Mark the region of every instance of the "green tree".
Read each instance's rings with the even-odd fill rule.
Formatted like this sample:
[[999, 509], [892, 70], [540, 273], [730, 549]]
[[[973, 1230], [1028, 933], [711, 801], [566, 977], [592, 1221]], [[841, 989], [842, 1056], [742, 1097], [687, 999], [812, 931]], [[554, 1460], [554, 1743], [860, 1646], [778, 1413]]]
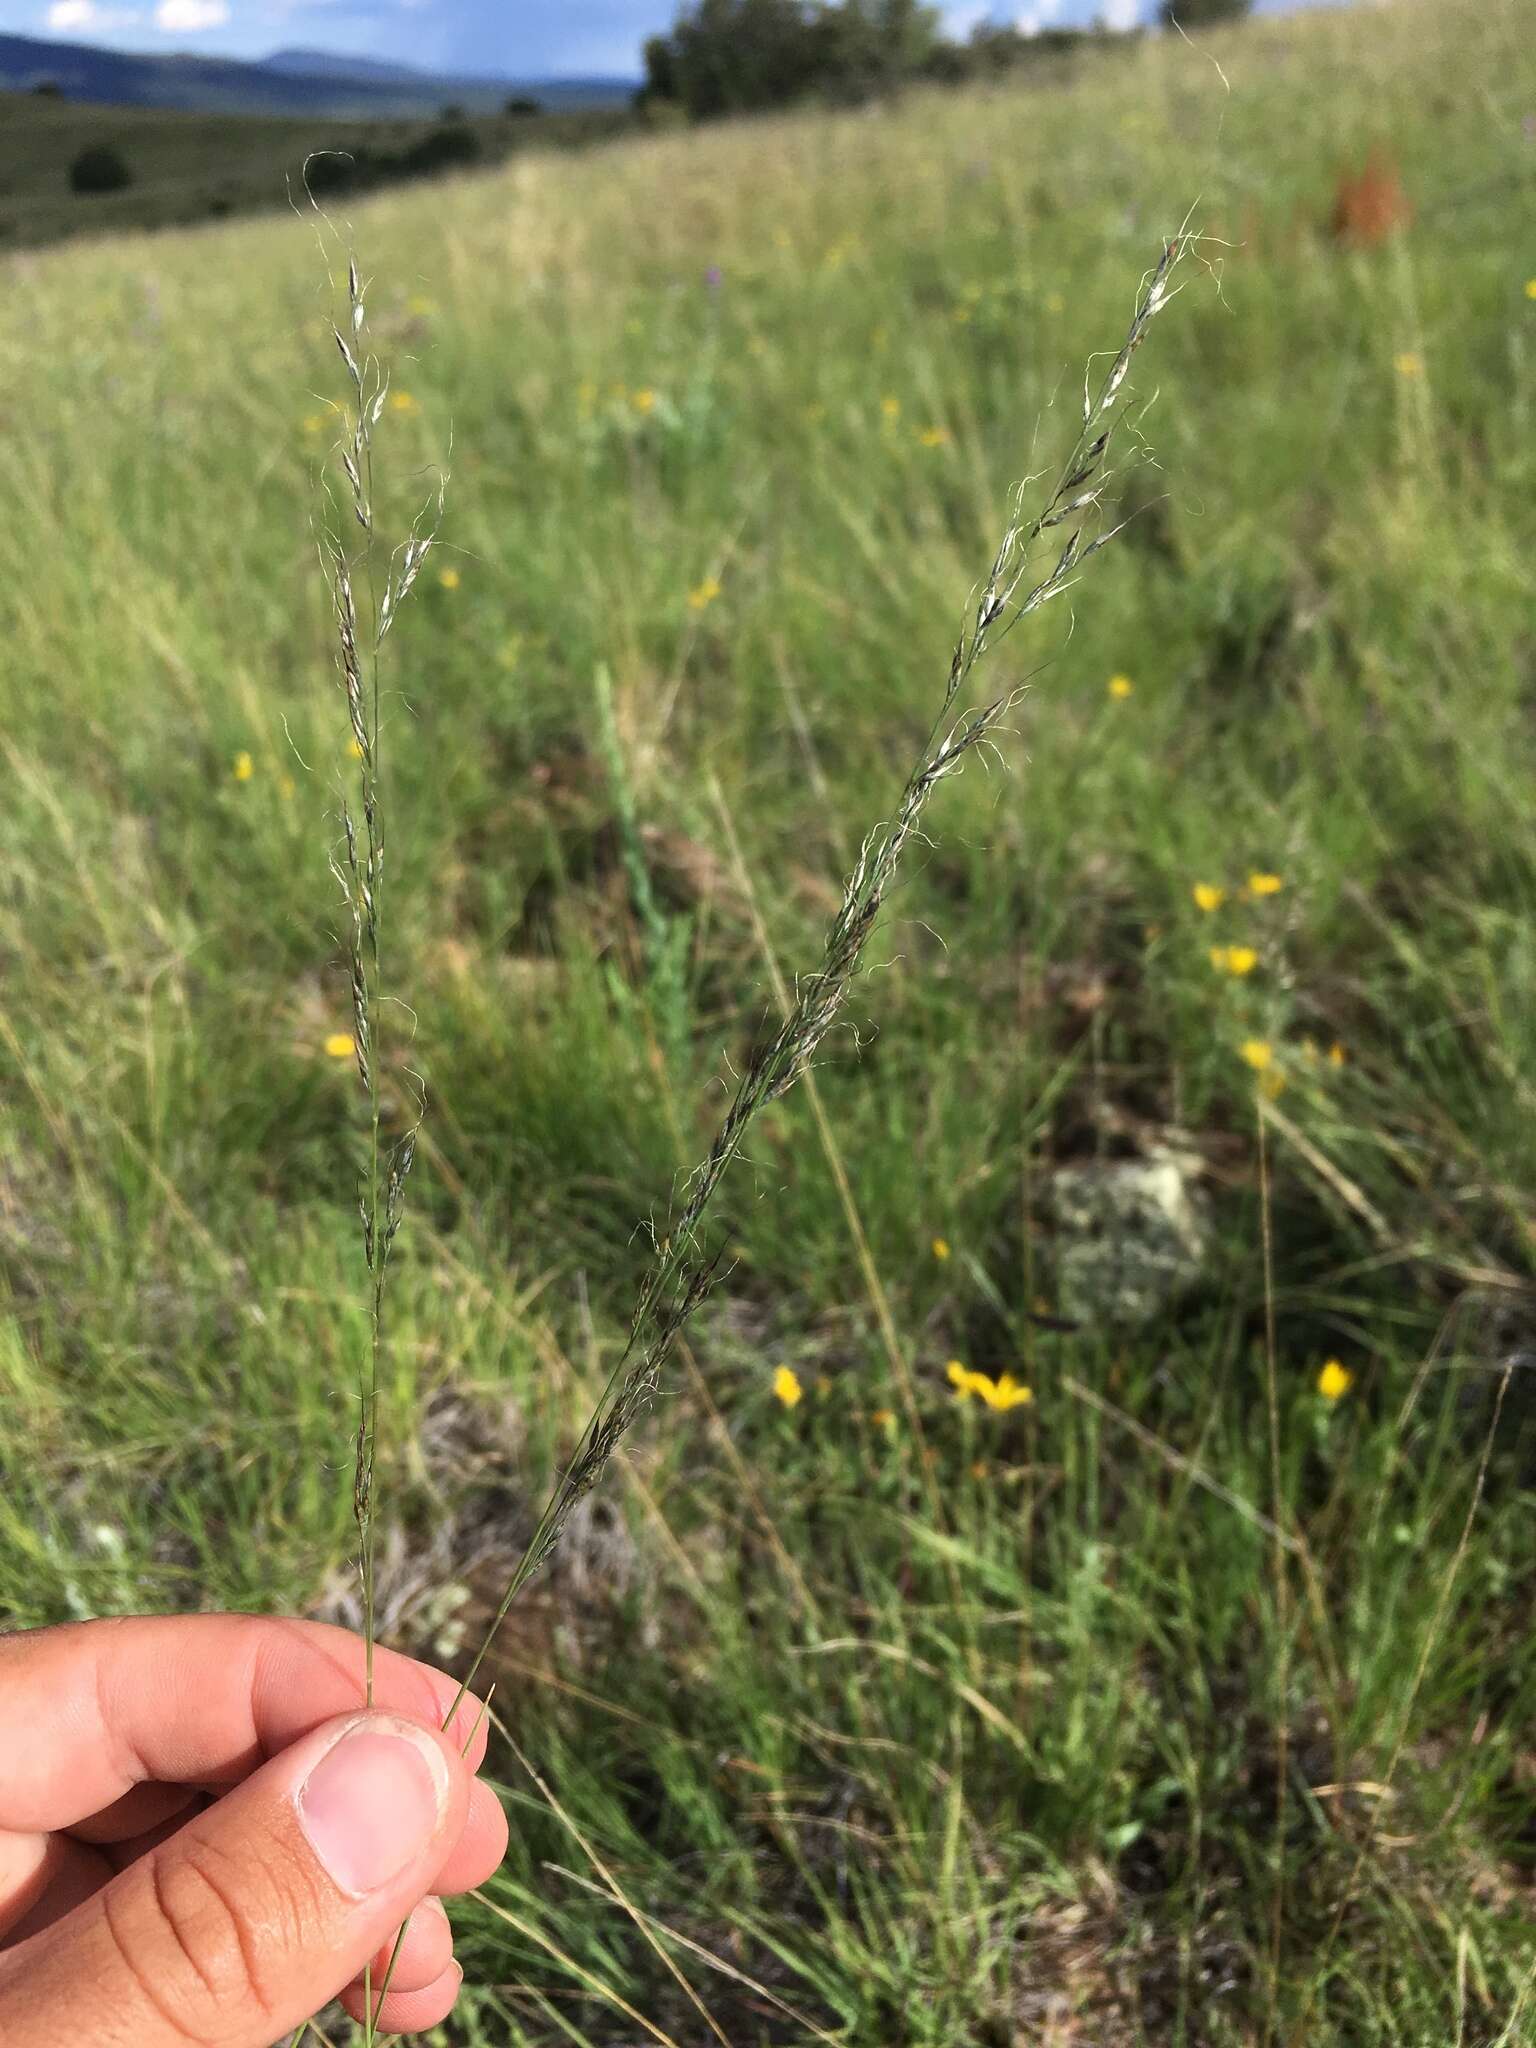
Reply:
[[92, 195], [110, 193], [125, 189], [133, 183], [132, 172], [119, 151], [111, 145], [101, 144], [85, 148], [73, 160], [69, 169], [69, 184], [74, 193]]
[[1251, 0], [1161, 0], [1159, 19], [1165, 27], [1175, 23], [1186, 29], [1210, 26], [1242, 18], [1250, 12]]
[[817, 93], [851, 98], [886, 89], [922, 72], [940, 43], [938, 11], [923, 0], [696, 0], [681, 13], [669, 35], [652, 38], [645, 48], [646, 98], [675, 101], [700, 119], [785, 104]]
[[938, 10], [920, 0], [845, 0], [843, 5], [825, 8], [817, 26], [825, 42], [824, 81], [831, 89], [854, 97], [889, 89], [928, 70], [941, 40]]

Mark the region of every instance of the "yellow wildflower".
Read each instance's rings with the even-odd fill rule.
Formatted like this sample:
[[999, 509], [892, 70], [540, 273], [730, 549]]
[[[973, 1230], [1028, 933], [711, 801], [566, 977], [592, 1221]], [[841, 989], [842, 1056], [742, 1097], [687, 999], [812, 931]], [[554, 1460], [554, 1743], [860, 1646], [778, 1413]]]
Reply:
[[1271, 1067], [1273, 1059], [1273, 1050], [1268, 1041], [1251, 1039], [1243, 1042], [1240, 1048], [1240, 1056], [1254, 1070], [1262, 1073]]
[[1398, 352], [1394, 359], [1394, 365], [1398, 374], [1406, 380], [1413, 380], [1423, 376], [1424, 364], [1422, 356], [1414, 351]]
[[1203, 913], [1212, 913], [1219, 909], [1225, 899], [1225, 890], [1221, 886], [1203, 882], [1193, 885], [1192, 896], [1196, 905]]
[[235, 780], [242, 783], [247, 782], [254, 776], [254, 765], [252, 756], [247, 750], [240, 750], [234, 757], [232, 765], [232, 773]]
[[1338, 1401], [1350, 1388], [1353, 1382], [1353, 1373], [1335, 1359], [1329, 1359], [1322, 1368], [1316, 1382], [1317, 1391], [1323, 1399], [1331, 1403]]
[[363, 748], [354, 735], [348, 742], [347, 751], [349, 758], [359, 760], [363, 758]]
[[455, 591], [460, 587], [461, 581], [460, 571], [451, 566], [447, 566], [439, 571], [438, 582], [443, 589], [450, 592]]
[[940, 1262], [947, 1261], [951, 1255], [951, 1248], [947, 1240], [941, 1236], [935, 1236], [932, 1241], [931, 1248], [933, 1257]]
[[328, 1057], [339, 1060], [346, 1060], [352, 1058], [355, 1052], [355, 1041], [351, 1034], [343, 1032], [329, 1034], [324, 1043], [324, 1051]]
[[1536, 277], [1532, 277], [1526, 281], [1524, 288], [1525, 297], [1529, 300], [1536, 301]]
[[412, 316], [418, 318], [429, 318], [437, 312], [436, 304], [430, 299], [416, 294], [407, 301], [407, 310]]
[[931, 449], [948, 446], [952, 438], [948, 429], [941, 426], [931, 426], [921, 430], [917, 438], [923, 447]]
[[711, 574], [689, 592], [687, 600], [690, 609], [696, 612], [702, 612], [720, 596], [722, 587], [719, 580]]
[[1348, 1057], [1345, 1046], [1340, 1041], [1334, 1041], [1331, 1045], [1327, 1056], [1329, 1064], [1337, 1068], [1344, 1066]]
[[880, 1408], [870, 1412], [868, 1419], [871, 1425], [888, 1431], [893, 1428], [896, 1422], [896, 1417], [894, 1411], [888, 1409]]
[[643, 416], [648, 415], [654, 410], [656, 403], [656, 395], [653, 389], [647, 387], [634, 391], [631, 401], [635, 410]]
[[412, 394], [402, 388], [391, 392], [387, 403], [390, 411], [401, 416], [413, 416], [421, 411], [420, 401]]
[[775, 1397], [785, 1408], [792, 1409], [803, 1399], [803, 1389], [798, 1376], [791, 1367], [780, 1365], [773, 1375], [772, 1390]]
[[969, 1369], [956, 1359], [945, 1368], [947, 1377], [956, 1390], [957, 1398], [965, 1400], [974, 1394], [980, 1398], [988, 1409], [1004, 1413], [1017, 1406], [1030, 1404], [1033, 1400], [1032, 1389], [1016, 1381], [1010, 1373], [1005, 1372], [996, 1378]]
[[312, 436], [318, 436], [324, 429], [327, 423], [324, 415], [313, 413], [305, 416], [303, 423], [303, 427], [306, 434]]
[[1125, 674], [1115, 674], [1109, 679], [1107, 690], [1110, 697], [1116, 700], [1122, 701], [1129, 698], [1134, 692], [1134, 682]]
[[1028, 1405], [1033, 1401], [1032, 1389], [1016, 1381], [1011, 1374], [1004, 1372], [995, 1381], [987, 1380], [985, 1376], [976, 1376], [984, 1382], [978, 1389], [988, 1408], [1000, 1412], [1006, 1412], [1017, 1406]]
[[1254, 872], [1249, 875], [1247, 886], [1250, 893], [1256, 897], [1270, 896], [1279, 892], [1283, 886], [1283, 879], [1274, 873]]
[[1239, 977], [1247, 976], [1256, 966], [1258, 957], [1254, 949], [1244, 946], [1215, 946], [1208, 950], [1212, 969]]
[[891, 422], [899, 418], [902, 409], [900, 398], [894, 395], [885, 395], [881, 401], [881, 410], [884, 417]]

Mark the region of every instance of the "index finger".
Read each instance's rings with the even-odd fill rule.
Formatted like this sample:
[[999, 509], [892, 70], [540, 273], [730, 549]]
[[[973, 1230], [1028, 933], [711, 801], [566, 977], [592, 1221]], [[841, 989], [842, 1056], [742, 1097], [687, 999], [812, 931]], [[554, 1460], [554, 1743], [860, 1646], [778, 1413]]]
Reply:
[[[0, 1780], [0, 1830], [39, 1831], [71, 1827], [145, 1782], [227, 1787], [322, 1723], [365, 1703], [365, 1643], [348, 1631], [317, 1623], [243, 1615], [110, 1618], [0, 1638], [0, 1756], [20, 1760], [20, 1771]], [[374, 1649], [374, 1703], [441, 1728], [459, 1691], [449, 1675], [383, 1648]], [[449, 1729], [475, 1769], [483, 1758], [486, 1736], [478, 1701], [466, 1694]]]

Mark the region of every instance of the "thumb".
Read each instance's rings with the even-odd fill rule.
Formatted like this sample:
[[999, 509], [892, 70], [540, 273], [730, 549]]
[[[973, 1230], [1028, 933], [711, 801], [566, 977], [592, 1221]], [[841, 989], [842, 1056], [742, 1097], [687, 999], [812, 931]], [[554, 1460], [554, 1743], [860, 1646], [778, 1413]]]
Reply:
[[328, 1723], [287, 1749], [59, 1922], [0, 1958], [0, 2038], [11, 2048], [52, 2048], [61, 2040], [83, 2040], [103, 2048], [266, 2048], [352, 1982], [430, 1888], [465, 1824], [470, 1780], [457, 1751], [437, 1731], [385, 1712], [369, 1711]]

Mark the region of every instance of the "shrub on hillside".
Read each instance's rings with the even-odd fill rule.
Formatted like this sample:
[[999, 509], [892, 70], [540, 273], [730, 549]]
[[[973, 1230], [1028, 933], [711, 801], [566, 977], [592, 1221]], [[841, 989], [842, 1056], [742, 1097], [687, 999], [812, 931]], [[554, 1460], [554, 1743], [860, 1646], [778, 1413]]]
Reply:
[[1164, 26], [1178, 25], [1187, 29], [1214, 25], [1242, 18], [1250, 11], [1251, 0], [1164, 0], [1158, 15]]
[[436, 127], [397, 151], [360, 145], [349, 151], [327, 151], [310, 156], [304, 175], [309, 192], [318, 199], [364, 190], [398, 180], [425, 177], [474, 165], [483, 157], [483, 146], [479, 135], [468, 126]]
[[318, 197], [354, 190], [363, 179], [363, 166], [370, 156], [367, 151], [342, 152], [329, 150], [311, 155], [304, 168], [304, 182], [311, 195]]
[[94, 145], [82, 150], [74, 159], [69, 168], [69, 185], [76, 194], [105, 194], [125, 189], [133, 183], [132, 171], [118, 150], [109, 145]]
[[422, 176], [475, 164], [482, 156], [482, 144], [473, 129], [462, 125], [437, 127], [409, 146], [398, 159], [400, 173], [407, 176]]

